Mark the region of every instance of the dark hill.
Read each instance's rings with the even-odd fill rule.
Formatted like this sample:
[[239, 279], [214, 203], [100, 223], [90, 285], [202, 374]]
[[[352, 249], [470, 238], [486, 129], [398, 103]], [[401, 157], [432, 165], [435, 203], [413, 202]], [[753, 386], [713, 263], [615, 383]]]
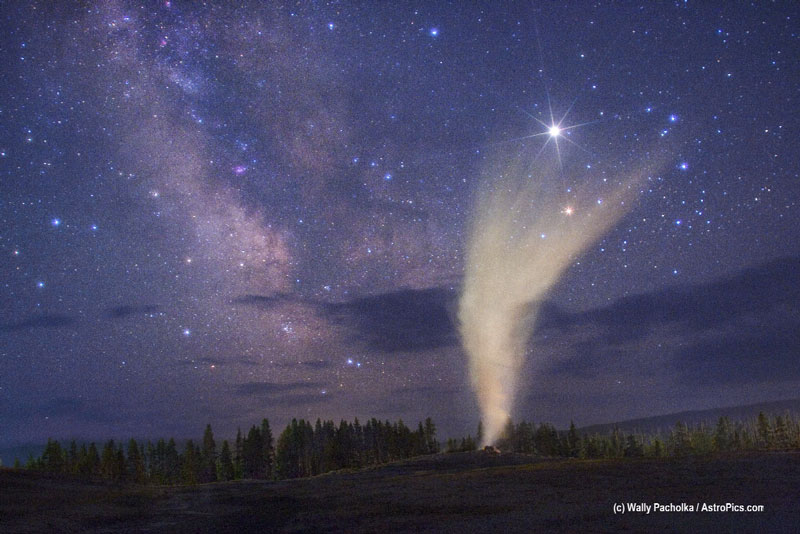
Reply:
[[663, 415], [604, 424], [593, 425], [580, 428], [579, 431], [589, 434], [603, 434], [611, 431], [616, 425], [621, 431], [630, 433], [635, 432], [650, 433], [667, 432], [678, 422], [683, 422], [693, 426], [702, 423], [714, 425], [719, 417], [726, 416], [732, 421], [746, 421], [756, 418], [760, 412], [774, 416], [788, 412], [792, 414], [800, 414], [800, 398], [729, 407], [680, 412]]

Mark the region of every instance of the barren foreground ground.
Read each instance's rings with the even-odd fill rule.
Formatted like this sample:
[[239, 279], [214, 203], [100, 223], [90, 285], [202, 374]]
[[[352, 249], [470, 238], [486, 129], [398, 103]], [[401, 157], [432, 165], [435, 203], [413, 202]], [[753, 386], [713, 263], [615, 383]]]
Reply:
[[[22, 471], [0, 470], [0, 532], [460, 532], [606, 532], [610, 531], [777, 532], [800, 532], [800, 453], [767, 453], [708, 458], [613, 460], [548, 460], [519, 455], [490, 456], [483, 453], [462, 453], [427, 457], [359, 471], [333, 473], [309, 479], [278, 482], [243, 481], [190, 487], [141, 487], [79, 482]], [[764, 512], [661, 512], [613, 514], [614, 503], [647, 503], [657, 503], [764, 505]]]

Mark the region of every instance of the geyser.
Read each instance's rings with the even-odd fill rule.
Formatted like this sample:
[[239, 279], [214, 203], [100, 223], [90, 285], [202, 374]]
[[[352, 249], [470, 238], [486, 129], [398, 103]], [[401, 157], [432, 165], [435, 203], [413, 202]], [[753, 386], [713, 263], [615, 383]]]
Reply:
[[541, 300], [578, 255], [610, 229], [628, 209], [637, 194], [640, 173], [619, 178], [609, 190], [610, 179], [602, 188], [587, 182], [566, 203], [564, 181], [556, 169], [540, 169], [534, 174], [519, 160], [515, 165], [502, 165], [504, 172], [494, 173], [479, 193], [471, 223], [466, 253], [465, 277], [459, 302], [458, 317], [461, 340], [468, 357], [472, 384], [477, 396], [484, 428], [483, 445], [493, 444], [499, 436], [510, 415], [518, 389], [523, 361]]

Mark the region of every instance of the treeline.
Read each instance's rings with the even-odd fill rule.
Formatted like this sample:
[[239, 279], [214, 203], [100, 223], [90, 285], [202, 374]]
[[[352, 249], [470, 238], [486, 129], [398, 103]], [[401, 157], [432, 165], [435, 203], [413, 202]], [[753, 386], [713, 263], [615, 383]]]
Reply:
[[[164, 485], [205, 483], [241, 479], [281, 479], [311, 476], [342, 468], [354, 468], [439, 452], [435, 425], [429, 417], [413, 431], [400, 420], [395, 423], [373, 419], [361, 426], [357, 418], [353, 423], [342, 420], [338, 426], [332, 421], [317, 421], [314, 425], [302, 419], [292, 421], [275, 441], [268, 420], [264, 419], [260, 425], [253, 425], [245, 436], [240, 429], [232, 445], [225, 439], [218, 448], [210, 423], [206, 428], [201, 442], [188, 440], [180, 452], [174, 439], [142, 442], [131, 439], [125, 444], [110, 439], [99, 450], [95, 443], [78, 445], [74, 440], [66, 446], [50, 438], [40, 458], [29, 457], [24, 467], [29, 469], [123, 482]], [[17, 459], [15, 467], [23, 467]]]
[[[770, 417], [761, 412], [756, 419], [745, 422], [731, 422], [728, 417], [720, 417], [715, 425], [700, 424], [691, 427], [685, 423], [679, 422], [667, 432], [641, 433], [623, 433], [617, 428], [604, 435], [598, 434], [590, 435], [579, 433], [572, 423], [568, 431], [558, 431], [551, 425], [545, 423], [538, 426], [524, 421], [514, 424], [510, 419], [496, 445], [500, 450], [549, 456], [588, 458], [654, 457], [700, 455], [736, 451], [800, 450], [800, 422], [789, 414]], [[479, 424], [477, 440], [469, 436], [460, 440], [449, 439], [445, 447], [448, 452], [475, 450], [481, 439], [482, 430]]]

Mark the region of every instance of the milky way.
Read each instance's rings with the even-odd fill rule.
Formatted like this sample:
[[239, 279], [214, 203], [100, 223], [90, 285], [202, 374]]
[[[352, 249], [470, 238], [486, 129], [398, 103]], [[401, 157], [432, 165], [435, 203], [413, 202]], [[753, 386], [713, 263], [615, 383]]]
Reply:
[[[209, 421], [222, 436], [268, 415], [278, 427], [292, 417], [436, 419], [442, 435], [474, 432], [482, 412], [472, 393], [469, 361], [459, 342], [458, 300], [474, 276], [474, 203], [500, 175], [513, 181], [514, 203], [531, 200], [533, 220], [510, 219], [496, 231], [550, 245], [566, 223], [581, 224], [589, 214], [616, 213], [569, 246], [545, 277], [512, 289], [541, 303], [530, 339], [536, 355], [516, 364], [514, 416], [569, 424], [791, 396], [800, 382], [790, 358], [797, 341], [790, 265], [800, 253], [798, 194], [797, 102], [795, 14], [788, 7], [620, 6], [461, 6], [432, 2], [421, 5], [206, 3], [112, 1], [92, 3], [29, 2], [3, 6], [0, 95], [0, 412], [0, 445], [58, 437], [193, 436]], [[703, 311], [714, 304], [732, 312], [717, 321]], [[617, 214], [616, 191], [637, 198]], [[775, 360], [766, 375], [754, 363], [767, 353]], [[735, 287], [737, 297], [726, 300], [721, 288]], [[556, 139], [547, 134], [554, 122], [561, 126]], [[633, 333], [625, 326], [650, 317]]]

